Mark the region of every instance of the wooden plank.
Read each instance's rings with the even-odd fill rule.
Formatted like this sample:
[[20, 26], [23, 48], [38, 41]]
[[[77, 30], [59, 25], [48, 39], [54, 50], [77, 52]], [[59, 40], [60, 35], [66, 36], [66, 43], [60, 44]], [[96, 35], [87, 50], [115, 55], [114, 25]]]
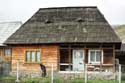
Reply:
[[100, 61], [101, 59], [100, 64], [100, 72], [102, 69], [102, 63], [103, 65], [102, 61], [104, 60], [101, 60], [105, 58], [102, 58], [104, 55], [102, 47], [102, 43], [100, 46], [100, 51], [101, 49], [102, 56], [100, 56]]
[[115, 45], [113, 45], [113, 65], [114, 63], [113, 68], [114, 73], [115, 71]]
[[[41, 71], [39, 64], [41, 63], [45, 65], [47, 69], [47, 71], [49, 71], [51, 66], [50, 64], [53, 63], [54, 65], [54, 71], [56, 71], [58, 66], [58, 46], [52, 46], [54, 45], [50, 46], [44, 46], [40, 45], [42, 46], [38, 45], [40, 46], [35, 45], [33, 46], [19, 46], [13, 47], [12, 52], [13, 50], [12, 61], [12, 71], [15, 71], [16, 63], [17, 59], [20, 59], [20, 66], [21, 70], [20, 68], [21, 71], [26, 70], [28, 70], [30, 72], [37, 71]], [[32, 49], [37, 49], [41, 50], [41, 62], [39, 63], [25, 63], [25, 51], [29, 49], [29, 50]]]
[[[69, 63], [71, 64], [71, 48], [70, 44], [68, 49], [69, 53]], [[70, 64], [69, 67], [70, 71], [71, 70], [71, 66]]]
[[58, 61], [57, 66], [58, 64], [57, 71], [61, 70], [60, 69], [60, 47], [58, 47]]

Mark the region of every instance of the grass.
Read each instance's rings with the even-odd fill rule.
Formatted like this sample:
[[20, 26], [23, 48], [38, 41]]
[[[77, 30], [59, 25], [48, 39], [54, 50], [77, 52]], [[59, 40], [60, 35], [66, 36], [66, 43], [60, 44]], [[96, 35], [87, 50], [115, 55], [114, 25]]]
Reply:
[[39, 78], [22, 78], [19, 80], [23, 83], [38, 83], [43, 79]]
[[16, 79], [17, 78], [8, 76], [6, 77], [0, 77], [0, 82], [14, 82]]
[[69, 83], [84, 83], [84, 79], [76, 78], [74, 79], [69, 80]]
[[[48, 77], [44, 78], [21, 78], [20, 80], [21, 82], [19, 83], [50, 83], [51, 81], [52, 80]], [[73, 79], [70, 79], [64, 80], [61, 78], [58, 77], [54, 79], [54, 83], [84, 83], [84, 79], [77, 78]], [[118, 83], [118, 81], [108, 80], [88, 80], [88, 83]], [[13, 77], [7, 76], [9, 77], [0, 77], [0, 82], [7, 82], [11, 83], [15, 82], [16, 78], [17, 77]], [[121, 83], [125, 83], [125, 80], [121, 82]]]
[[[89, 80], [88, 83], [120, 83], [118, 81], [112, 80]], [[125, 81], [120, 82], [123, 83], [125, 83]]]

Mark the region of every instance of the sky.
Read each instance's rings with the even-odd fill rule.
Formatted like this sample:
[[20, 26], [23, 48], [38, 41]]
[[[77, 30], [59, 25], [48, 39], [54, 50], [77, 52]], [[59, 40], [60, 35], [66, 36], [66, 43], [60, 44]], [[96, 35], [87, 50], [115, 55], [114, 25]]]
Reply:
[[97, 6], [101, 12], [105, 17], [109, 23], [113, 25], [120, 24], [125, 24], [125, 0], [0, 0], [0, 22], [18, 21], [22, 21], [23, 23], [29, 19], [39, 8], [55, 7], [59, 7], [76, 6]]

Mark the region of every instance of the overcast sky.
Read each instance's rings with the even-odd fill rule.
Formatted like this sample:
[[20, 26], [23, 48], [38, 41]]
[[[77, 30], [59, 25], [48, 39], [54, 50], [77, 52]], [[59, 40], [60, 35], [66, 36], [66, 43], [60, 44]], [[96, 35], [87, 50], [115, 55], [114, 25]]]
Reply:
[[104, 15], [110, 24], [125, 24], [125, 0], [0, 0], [0, 22], [13, 21], [22, 21], [23, 23], [31, 17], [39, 8], [52, 7], [57, 7], [74, 6], [98, 6], [98, 7], [100, 10]]

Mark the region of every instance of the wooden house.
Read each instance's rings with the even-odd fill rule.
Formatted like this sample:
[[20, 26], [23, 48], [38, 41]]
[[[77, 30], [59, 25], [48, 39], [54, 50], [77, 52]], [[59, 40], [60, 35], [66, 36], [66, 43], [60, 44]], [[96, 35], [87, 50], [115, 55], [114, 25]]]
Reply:
[[115, 51], [116, 49], [120, 49], [121, 43], [121, 41], [107, 21], [104, 16], [99, 10], [97, 7], [87, 6], [89, 7], [65, 7], [45, 8], [41, 8], [26, 22], [12, 35], [6, 40], [5, 44], [9, 46], [12, 46], [12, 72], [16, 72], [16, 64], [18, 59], [20, 63], [20, 72], [25, 74], [28, 73], [36, 73], [41, 71], [40, 66], [40, 64], [44, 64], [47, 70], [47, 74], [51, 69], [51, 64], [55, 65], [54, 66], [54, 71], [57, 72], [62, 73], [79, 72], [84, 71], [84, 67], [86, 63], [88, 66], [88, 71], [98, 70], [109, 71], [113, 71], [114, 69]]
[[11, 47], [3, 44], [6, 39], [7, 41], [7, 38], [11, 35], [20, 27], [22, 23], [18, 21], [14, 21], [16, 22], [0, 22], [0, 75], [3, 75], [4, 73], [4, 75], [9, 73], [7, 73], [11, 68], [10, 69], [11, 66], [11, 53], [12, 55]]

